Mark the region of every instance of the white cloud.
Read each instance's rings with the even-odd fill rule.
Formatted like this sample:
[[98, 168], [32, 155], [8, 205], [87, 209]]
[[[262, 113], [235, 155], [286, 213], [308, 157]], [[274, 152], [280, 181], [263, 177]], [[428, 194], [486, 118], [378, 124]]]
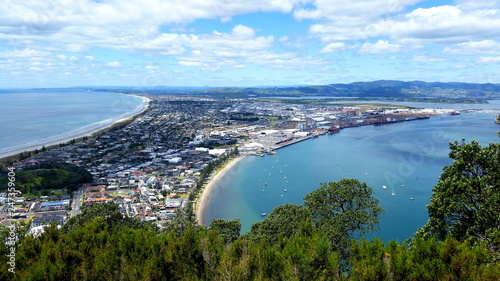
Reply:
[[31, 49], [24, 49], [22, 50], [16, 49], [12, 50], [4, 51], [0, 51], [0, 58], [30, 58], [34, 59], [35, 58], [46, 57], [51, 55], [52, 54], [48, 52], [44, 52]]
[[496, 41], [492, 40], [484, 40], [480, 41], [475, 41], [459, 43], [445, 48], [442, 53], [457, 54], [471, 55], [490, 54], [500, 54], [500, 43]]
[[180, 36], [180, 41], [185, 48], [190, 48], [192, 51], [181, 56], [178, 63], [183, 66], [189, 66], [200, 67], [206, 69], [217, 70], [225, 67], [240, 68], [246, 67], [247, 63], [262, 65], [262, 64], [269, 65], [269, 62], [260, 58], [264, 57], [281, 58], [285, 60], [295, 56], [288, 53], [275, 53], [271, 51], [274, 41], [274, 36], [256, 36], [255, 32], [252, 28], [241, 25], [237, 25], [228, 33], [216, 33], [196, 35], [184, 35]]
[[387, 41], [383, 40], [378, 40], [375, 44], [371, 43], [366, 43], [362, 45], [358, 52], [358, 53], [363, 54], [370, 54], [389, 53], [395, 53], [399, 52], [403, 50], [403, 46], [396, 44], [392, 44]]
[[277, 40], [280, 42], [285, 42], [289, 40], [289, 37], [287, 36], [282, 36]]
[[326, 42], [350, 40], [365, 39], [371, 37], [370, 30], [366, 30], [366, 26], [383, 17], [393, 15], [394, 13], [403, 11], [406, 7], [415, 4], [421, 0], [362, 0], [358, 1], [344, 0], [333, 1], [325, 0], [317, 0], [313, 2], [314, 9], [295, 9], [294, 14], [295, 18], [299, 20], [308, 19], [319, 21], [318, 23], [314, 24], [310, 27], [309, 32], [314, 35], [319, 37], [322, 41]]
[[145, 69], [153, 71], [159, 70], [163, 69], [161, 67], [154, 65], [149, 64], [145, 66]]
[[339, 52], [347, 50], [351, 48], [353, 47], [351, 47], [346, 45], [345, 43], [341, 42], [334, 42], [336, 43], [331, 43], [327, 45], [320, 50], [320, 53], [326, 53]]
[[115, 67], [120, 67], [123, 65], [121, 64], [120, 63], [116, 61], [113, 61], [111, 62], [106, 63], [106, 66]]
[[414, 55], [412, 58], [413, 61], [422, 62], [434, 62], [443, 61], [446, 59], [440, 58], [430, 57], [423, 55]]
[[500, 63], [500, 56], [496, 56], [498, 57], [481, 57], [477, 59], [476, 58], [476, 63], [487, 64], [493, 64]]
[[495, 38], [500, 37], [500, 10], [491, 9], [471, 10], [461, 10], [460, 7], [446, 5], [426, 9], [422, 8], [417, 9], [403, 16], [393, 18], [377, 22], [366, 27], [370, 32], [371, 36], [388, 36], [395, 40], [406, 44], [415, 43], [419, 44], [430, 43], [457, 43], [461, 42]]
[[487, 8], [495, 8], [499, 9], [500, 7], [500, 1], [498, 0], [476, 1], [478, 0], [455, 0], [455, 1], [460, 8], [463, 9], [473, 10]]

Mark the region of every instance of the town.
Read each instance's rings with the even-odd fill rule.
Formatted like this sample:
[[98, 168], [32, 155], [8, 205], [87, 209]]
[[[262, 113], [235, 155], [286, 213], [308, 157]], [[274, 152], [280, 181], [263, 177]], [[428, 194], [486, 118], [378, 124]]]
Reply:
[[63, 225], [69, 218], [77, 215], [83, 206], [105, 202], [115, 202], [124, 216], [134, 217], [157, 224], [161, 229], [175, 216], [178, 209], [197, 202], [204, 185], [210, 181], [216, 171], [214, 163], [218, 165], [239, 154], [243, 156], [273, 154], [279, 148], [307, 139], [340, 132], [343, 128], [373, 125], [378, 126], [392, 123], [426, 119], [435, 114], [460, 114], [451, 110], [419, 109], [396, 106], [373, 106], [364, 107], [353, 105], [285, 103], [244, 99], [219, 99], [162, 95], [147, 95], [151, 99], [148, 110], [123, 127], [85, 139], [79, 143], [75, 142], [42, 152], [14, 164], [17, 172], [43, 163], [60, 162], [79, 166], [91, 173], [93, 181], [72, 192], [64, 190], [46, 190], [42, 196], [31, 197], [18, 191], [0, 193], [0, 216], [2, 223], [8, 225], [13, 221], [20, 221], [29, 228], [28, 232], [36, 236], [52, 223]]

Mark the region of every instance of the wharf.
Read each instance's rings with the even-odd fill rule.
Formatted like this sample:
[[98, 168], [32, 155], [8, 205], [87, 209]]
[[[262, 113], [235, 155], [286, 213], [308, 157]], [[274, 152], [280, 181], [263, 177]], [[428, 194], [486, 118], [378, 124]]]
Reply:
[[309, 136], [302, 137], [285, 142], [278, 144], [272, 147], [268, 147], [270, 148], [268, 149], [273, 151], [287, 146], [300, 142], [301, 142], [305, 140], [313, 138], [313, 135], [309, 135]]

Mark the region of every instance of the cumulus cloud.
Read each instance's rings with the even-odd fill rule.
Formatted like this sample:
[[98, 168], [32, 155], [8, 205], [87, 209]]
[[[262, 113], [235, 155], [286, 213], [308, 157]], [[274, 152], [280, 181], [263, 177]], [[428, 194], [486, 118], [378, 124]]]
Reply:
[[318, 59], [310, 59], [303, 58], [292, 52], [276, 52], [271, 50], [275, 41], [273, 36], [256, 36], [255, 32], [252, 28], [241, 25], [237, 25], [228, 33], [217, 33], [183, 36], [183, 45], [192, 51], [179, 57], [179, 65], [194, 67], [200, 67], [204, 69], [217, 70], [225, 67], [238, 68], [245, 68], [248, 64], [265, 65], [273, 68], [304, 67], [320, 63]]
[[326, 53], [339, 52], [347, 50], [351, 48], [344, 43], [342, 42], [334, 42], [336, 43], [331, 43], [323, 47], [320, 51], [320, 53]]
[[481, 57], [476, 60], [476, 63], [487, 64], [495, 64], [500, 63], [500, 56], [495, 56], [497, 57]]
[[467, 55], [496, 54], [500, 54], [500, 43], [496, 41], [492, 40], [483, 40], [481, 41], [473, 41], [460, 43], [447, 47], [443, 51], [443, 53], [453, 54], [457, 55], [458, 54]]
[[423, 55], [414, 55], [412, 58], [413, 61], [422, 62], [436, 62], [443, 61], [446, 59], [441, 58], [431, 57]]
[[21, 49], [23, 50], [17, 49], [13, 49], [15, 50], [1, 51], [0, 52], [0, 58], [32, 58], [32, 59], [49, 56], [51, 54], [48, 52], [44, 52], [31, 49]]
[[313, 8], [309, 8], [296, 9], [293, 14], [297, 20], [310, 19], [319, 21], [310, 27], [309, 32], [326, 42], [365, 39], [371, 37], [370, 30], [366, 30], [366, 26], [384, 17], [388, 17], [394, 13], [403, 11], [406, 7], [415, 4], [421, 0], [363, 0], [359, 1], [341, 0], [337, 1], [317, 0], [312, 2]]
[[122, 67], [122, 64], [116, 61], [114, 61], [106, 63], [106, 66], [115, 67]]
[[390, 53], [394, 53], [399, 52], [403, 50], [403, 46], [401, 45], [396, 44], [392, 44], [385, 40], [380, 40], [375, 43], [366, 43], [362, 45], [358, 52], [360, 54], [369, 54]]
[[388, 36], [395, 40], [405, 43], [416, 43], [420, 44], [433, 43], [455, 43], [485, 39], [500, 36], [500, 11], [493, 9], [469, 10], [464, 11], [457, 6], [452, 6], [447, 5], [429, 8], [420, 8], [397, 18], [392, 18], [371, 24], [367, 28], [372, 36]]

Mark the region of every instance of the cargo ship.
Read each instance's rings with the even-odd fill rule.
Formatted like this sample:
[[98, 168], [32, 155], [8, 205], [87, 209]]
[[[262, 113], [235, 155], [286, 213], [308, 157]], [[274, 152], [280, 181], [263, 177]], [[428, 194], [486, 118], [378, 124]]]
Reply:
[[332, 134], [340, 132], [340, 128], [337, 126], [332, 126], [328, 129], [328, 133], [331, 134]]

